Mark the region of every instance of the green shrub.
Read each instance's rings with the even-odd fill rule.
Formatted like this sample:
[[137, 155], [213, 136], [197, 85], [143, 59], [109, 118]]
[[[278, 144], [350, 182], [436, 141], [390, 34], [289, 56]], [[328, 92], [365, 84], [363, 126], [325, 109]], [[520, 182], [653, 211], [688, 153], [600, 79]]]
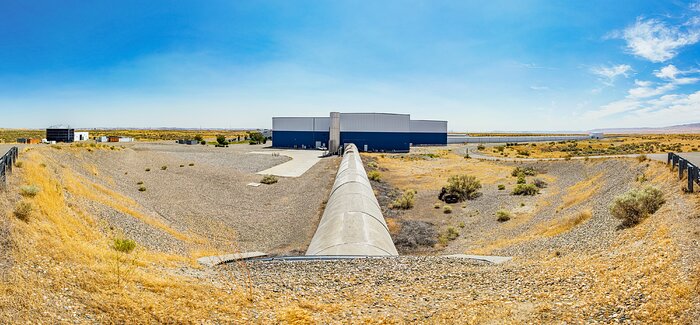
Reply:
[[136, 242], [130, 239], [115, 238], [112, 243], [111, 248], [118, 252], [128, 254], [132, 252], [136, 247]]
[[377, 181], [377, 182], [381, 181], [381, 177], [382, 177], [380, 172], [375, 170], [373, 170], [369, 172], [368, 171], [367, 175], [370, 180]]
[[203, 140], [203, 139], [202, 135], [195, 135], [194, 138], [194, 140], [201, 143]]
[[517, 184], [511, 193], [514, 195], [531, 195], [529, 196], [535, 195], [539, 193], [539, 189], [533, 184]]
[[194, 163], [190, 163], [189, 166], [191, 167], [195, 165]]
[[182, 168], [185, 167], [185, 166], [186, 165], [182, 164], [178, 167]]
[[520, 168], [522, 167], [517, 167], [512, 171], [511, 175], [515, 177], [519, 176], [520, 175], [529, 176], [533, 176], [537, 175], [537, 171], [532, 167], [528, 167]]
[[643, 154], [639, 155], [636, 158], [640, 163], [645, 161], [648, 160], [647, 156]]
[[517, 176], [517, 180], [516, 183], [519, 184], [524, 184], [526, 183], [526, 179], [524, 175], [522, 174], [521, 174]]
[[445, 245], [450, 241], [452, 241], [459, 237], [459, 232], [455, 227], [449, 226], [444, 232], [440, 234], [438, 238], [438, 242], [443, 245]]
[[451, 214], [452, 212], [452, 207], [448, 205], [445, 205], [443, 208], [443, 213], [446, 214]]
[[16, 161], [14, 164], [15, 167], [18, 168], [23, 168], [24, 164], [24, 163], [20, 161]]
[[22, 201], [17, 204], [13, 212], [14, 216], [23, 221], [28, 221], [33, 211], [33, 206], [30, 202], [26, 202]]
[[440, 209], [442, 206], [443, 205], [439, 203], [435, 203], [434, 205], [434, 209]]
[[650, 215], [656, 212], [665, 202], [663, 192], [653, 187], [646, 187], [642, 189], [633, 189], [620, 196], [616, 197], [610, 209], [611, 213], [614, 217], [622, 220], [621, 228], [625, 228], [634, 226]]
[[449, 196], [456, 197], [458, 201], [473, 199], [481, 195], [478, 191], [482, 186], [480, 182], [476, 177], [467, 175], [456, 175], [449, 177], [447, 186], [444, 187], [439, 198], [447, 202], [445, 198]]
[[25, 197], [35, 197], [40, 191], [39, 187], [35, 185], [25, 185], [20, 187], [20, 194]]
[[464, 222], [460, 222], [458, 225], [459, 228], [465, 228], [466, 226], [466, 224]]
[[229, 144], [224, 135], [218, 135], [216, 139], [218, 145], [221, 146], [225, 146]]
[[146, 172], [150, 172], [152, 170], [150, 168], [146, 168], [145, 170]]
[[510, 212], [504, 209], [501, 209], [496, 212], [497, 221], [500, 222], [505, 222], [510, 220], [511, 219], [511, 215]]
[[405, 210], [410, 209], [414, 207], [416, 190], [411, 189], [407, 189], [409, 190], [404, 191], [401, 197], [400, 197], [395, 200], [390, 204], [390, 208], [394, 209], [398, 209]]
[[260, 183], [269, 185], [274, 184], [278, 182], [278, 177], [273, 175], [265, 175], [260, 182]]
[[142, 185], [145, 183], [143, 181], [139, 181], [138, 183], [137, 181], [137, 185]]
[[505, 185], [501, 184], [498, 185], [498, 190], [501, 191], [506, 189]]
[[147, 190], [146, 187], [142, 186], [140, 186], [138, 190], [141, 192], [145, 192]]
[[372, 161], [367, 163], [367, 167], [371, 169], [375, 169], [378, 168], [378, 164], [376, 162]]
[[484, 150], [486, 148], [483, 144], [479, 144], [477, 147], [477, 150]]
[[167, 166], [163, 166], [162, 165], [161, 170], [167, 170], [168, 167]]

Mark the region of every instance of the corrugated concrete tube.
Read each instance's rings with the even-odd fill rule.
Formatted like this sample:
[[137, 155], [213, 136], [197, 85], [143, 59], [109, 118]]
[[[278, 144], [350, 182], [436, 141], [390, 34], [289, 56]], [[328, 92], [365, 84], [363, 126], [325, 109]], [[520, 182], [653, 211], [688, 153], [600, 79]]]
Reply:
[[307, 256], [399, 256], [392, 240], [378, 202], [375, 196], [362, 163], [357, 147], [353, 144], [349, 144], [345, 148], [344, 156], [342, 160], [329, 198], [326, 207], [315, 234], [306, 253]]

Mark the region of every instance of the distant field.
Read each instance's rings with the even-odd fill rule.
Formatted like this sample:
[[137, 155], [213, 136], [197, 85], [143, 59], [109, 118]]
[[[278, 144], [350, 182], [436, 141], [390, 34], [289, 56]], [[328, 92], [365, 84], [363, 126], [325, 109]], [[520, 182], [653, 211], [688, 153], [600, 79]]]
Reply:
[[[131, 137], [143, 141], [173, 140], [182, 139], [192, 139], [198, 134], [209, 140], [214, 139], [219, 135], [223, 135], [229, 138], [246, 135], [246, 131], [236, 130], [129, 130], [125, 129], [123, 130], [75, 130], [78, 131], [85, 131], [90, 133], [90, 137], [103, 136], [120, 136]], [[0, 129], [0, 142], [11, 143], [15, 142], [17, 138], [45, 138], [45, 130], [27, 129]]]
[[464, 135], [474, 137], [502, 137], [523, 136], [575, 136], [588, 135], [583, 133], [449, 133], [449, 135]]
[[607, 135], [605, 140], [590, 140], [547, 142], [524, 144], [507, 144], [485, 148], [480, 151], [486, 154], [499, 157], [540, 158], [562, 158], [578, 156], [614, 155], [633, 154], [645, 154], [671, 152], [685, 152], [700, 151], [700, 134], [678, 134], [676, 135]]

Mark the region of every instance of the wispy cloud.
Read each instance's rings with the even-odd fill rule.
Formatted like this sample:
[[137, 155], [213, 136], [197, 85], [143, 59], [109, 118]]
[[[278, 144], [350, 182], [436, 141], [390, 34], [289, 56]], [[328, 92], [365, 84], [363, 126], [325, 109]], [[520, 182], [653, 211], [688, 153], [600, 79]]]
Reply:
[[540, 91], [545, 91], [550, 89], [549, 87], [545, 86], [540, 86], [534, 85], [529, 87], [533, 90]]
[[688, 84], [696, 83], [699, 79], [695, 77], [682, 77], [680, 76], [692, 74], [697, 74], [700, 70], [695, 69], [685, 70], [680, 70], [672, 64], [670, 64], [654, 72], [654, 75], [662, 79], [667, 80], [675, 84], [681, 85]]
[[665, 22], [655, 19], [644, 19], [640, 16], [633, 25], [629, 26], [622, 31], [617, 31], [610, 34], [609, 37], [614, 38], [620, 38], [626, 40], [628, 52], [653, 62], [664, 62], [675, 57], [680, 49], [686, 46], [694, 44], [700, 41], [700, 27], [697, 22], [697, 17], [693, 17], [687, 22], [678, 26], [669, 26]]
[[591, 72], [595, 74], [600, 77], [601, 82], [609, 86], [613, 86], [616, 79], [621, 76], [628, 78], [633, 71], [631, 66], [626, 64], [619, 64], [621, 65], [607, 66], [600, 66], [591, 68]]
[[534, 63], [525, 63], [519, 62], [521, 63], [517, 63], [517, 66], [522, 68], [531, 69], [535, 69], [552, 70], [556, 70], [556, 68], [544, 66]]

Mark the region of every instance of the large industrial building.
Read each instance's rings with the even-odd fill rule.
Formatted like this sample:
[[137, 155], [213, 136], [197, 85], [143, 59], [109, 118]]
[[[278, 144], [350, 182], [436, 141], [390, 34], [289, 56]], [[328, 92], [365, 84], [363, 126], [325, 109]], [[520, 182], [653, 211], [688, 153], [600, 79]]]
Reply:
[[272, 133], [273, 147], [302, 149], [327, 148], [331, 152], [335, 152], [339, 147], [353, 142], [361, 151], [380, 152], [408, 152], [411, 146], [420, 145], [447, 145], [447, 121], [423, 120], [411, 120], [409, 114], [373, 113], [342, 113], [332, 112], [329, 117], [272, 117], [273, 127]]
[[75, 138], [75, 130], [69, 126], [57, 125], [46, 129], [46, 137], [47, 141], [51, 142], [55, 141], [56, 142], [63, 142], [70, 143], [74, 142]]

